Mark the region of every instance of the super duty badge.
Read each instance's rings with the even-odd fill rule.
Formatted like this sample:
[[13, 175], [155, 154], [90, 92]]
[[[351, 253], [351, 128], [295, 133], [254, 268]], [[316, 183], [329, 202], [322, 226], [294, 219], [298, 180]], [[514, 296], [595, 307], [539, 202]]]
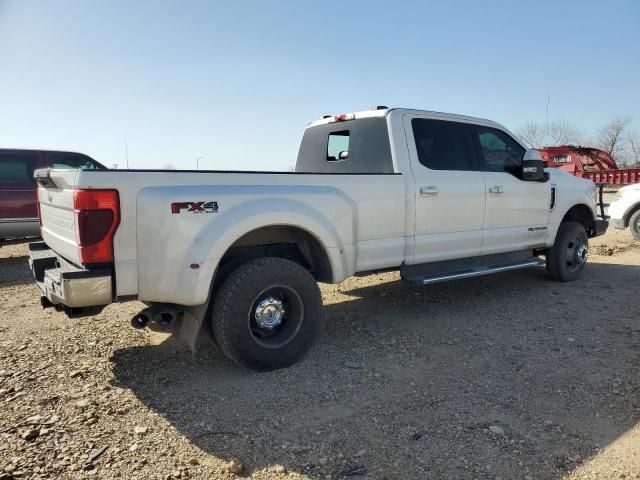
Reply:
[[218, 203], [215, 201], [204, 202], [200, 202], [175, 202], [171, 204], [171, 210], [172, 214], [179, 214], [184, 212], [193, 213], [218, 213]]

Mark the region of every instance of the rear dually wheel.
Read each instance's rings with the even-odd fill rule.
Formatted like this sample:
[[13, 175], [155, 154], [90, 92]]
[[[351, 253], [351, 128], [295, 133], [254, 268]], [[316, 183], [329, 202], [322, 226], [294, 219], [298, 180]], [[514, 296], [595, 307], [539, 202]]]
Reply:
[[213, 306], [212, 329], [216, 341], [225, 355], [245, 367], [256, 370], [272, 370], [288, 366], [299, 360], [308, 349], [317, 335], [319, 329], [322, 301], [319, 289], [313, 276], [299, 264], [282, 258], [267, 257], [247, 261], [231, 273], [220, 287]]

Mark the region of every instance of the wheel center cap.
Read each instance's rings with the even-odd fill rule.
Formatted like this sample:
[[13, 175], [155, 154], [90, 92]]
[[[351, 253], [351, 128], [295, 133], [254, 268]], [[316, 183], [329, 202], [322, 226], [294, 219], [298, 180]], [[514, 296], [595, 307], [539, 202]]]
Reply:
[[586, 245], [582, 244], [581, 244], [576, 247], [575, 252], [576, 262], [579, 264], [583, 264], [587, 262], [588, 256], [588, 250]]
[[282, 301], [273, 297], [269, 297], [258, 304], [255, 310], [254, 316], [259, 327], [264, 329], [271, 330], [275, 328], [281, 324], [285, 312]]

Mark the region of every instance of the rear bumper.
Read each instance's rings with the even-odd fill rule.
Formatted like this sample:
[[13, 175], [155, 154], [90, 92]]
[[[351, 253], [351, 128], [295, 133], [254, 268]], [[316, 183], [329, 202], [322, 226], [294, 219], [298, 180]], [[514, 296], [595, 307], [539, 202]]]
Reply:
[[96, 313], [113, 301], [112, 280], [112, 272], [110, 268], [86, 269], [77, 267], [58, 255], [43, 242], [29, 243], [29, 265], [35, 280], [49, 304], [43, 299], [43, 306], [53, 306], [70, 314], [77, 315]]
[[38, 220], [37, 218], [33, 219], [24, 218], [26, 219], [0, 219], [0, 238], [4, 239], [15, 238], [36, 237], [40, 236], [40, 230]]
[[606, 220], [599, 219], [595, 221], [595, 226], [594, 233], [591, 237], [596, 237], [605, 234], [607, 230], [609, 225], [609, 221], [607, 220]]

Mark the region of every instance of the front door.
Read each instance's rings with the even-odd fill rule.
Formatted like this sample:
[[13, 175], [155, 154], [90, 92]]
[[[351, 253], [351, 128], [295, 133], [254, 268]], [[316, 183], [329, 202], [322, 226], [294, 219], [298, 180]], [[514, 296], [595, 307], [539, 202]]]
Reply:
[[476, 256], [480, 254], [483, 232], [485, 201], [485, 183], [483, 175], [477, 168], [472, 138], [467, 124], [407, 114], [404, 119], [415, 184], [415, 254], [413, 260], [414, 264]]
[[543, 246], [546, 240], [551, 198], [551, 187], [549, 182], [521, 181], [522, 160], [525, 150], [520, 144], [507, 133], [498, 129], [482, 126], [473, 126], [472, 130], [480, 164], [486, 184], [486, 203], [484, 237], [482, 244], [482, 255], [514, 251]]

